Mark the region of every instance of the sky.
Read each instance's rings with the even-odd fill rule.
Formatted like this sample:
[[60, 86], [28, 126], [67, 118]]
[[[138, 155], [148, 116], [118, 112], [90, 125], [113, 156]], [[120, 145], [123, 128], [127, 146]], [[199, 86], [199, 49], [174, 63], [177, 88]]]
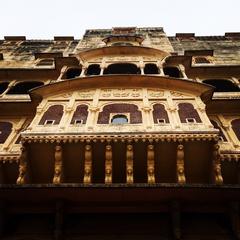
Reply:
[[168, 36], [173, 36], [177, 33], [194, 33], [198, 36], [211, 35], [224, 35], [225, 32], [240, 32], [240, 0], [117, 0], [19, 0], [0, 0], [0, 7], [1, 11], [0, 18], [0, 40], [5, 36], [25, 36], [29, 39], [53, 39], [54, 36], [73, 36], [77, 39], [81, 38], [86, 29], [121, 27], [163, 27]]

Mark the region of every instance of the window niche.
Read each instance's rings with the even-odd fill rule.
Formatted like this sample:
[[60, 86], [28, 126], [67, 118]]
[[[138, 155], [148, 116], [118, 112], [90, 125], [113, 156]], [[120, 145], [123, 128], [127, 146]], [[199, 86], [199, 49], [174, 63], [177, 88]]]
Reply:
[[130, 121], [128, 119], [130, 118], [126, 115], [128, 114], [114, 114], [111, 118], [111, 124], [126, 124]]

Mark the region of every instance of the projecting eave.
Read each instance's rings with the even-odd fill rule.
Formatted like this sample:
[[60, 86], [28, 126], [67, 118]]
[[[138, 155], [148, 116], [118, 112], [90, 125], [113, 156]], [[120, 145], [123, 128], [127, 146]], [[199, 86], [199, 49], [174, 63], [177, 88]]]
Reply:
[[211, 100], [214, 88], [209, 85], [197, 82], [190, 80], [174, 78], [160, 76], [140, 75], [101, 75], [103, 76], [82, 77], [61, 81], [46, 85], [33, 89], [30, 93], [32, 100], [38, 100], [48, 96], [58, 95], [59, 94], [77, 90], [89, 89], [98, 88], [126, 88], [130, 87], [139, 88], [155, 88], [176, 91], [200, 97], [205, 102]]
[[95, 48], [90, 50], [84, 51], [77, 54], [75, 56], [83, 61], [87, 61], [104, 56], [113, 56], [118, 55], [116, 56], [122, 55], [149, 56], [156, 57], [160, 60], [171, 54], [165, 52], [158, 49], [146, 47], [138, 46], [111, 46], [109, 47]]

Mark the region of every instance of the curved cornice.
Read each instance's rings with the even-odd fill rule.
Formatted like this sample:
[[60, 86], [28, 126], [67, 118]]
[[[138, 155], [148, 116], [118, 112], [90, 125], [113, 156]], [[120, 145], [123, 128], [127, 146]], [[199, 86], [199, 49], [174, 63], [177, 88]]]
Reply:
[[162, 51], [161, 50], [147, 47], [137, 46], [109, 46], [111, 47], [107, 47], [97, 48], [81, 52], [75, 55], [75, 56], [80, 58], [83, 61], [88, 61], [91, 59], [107, 56], [131, 55], [140, 56], [147, 56], [158, 57], [160, 61], [161, 60], [165, 57], [169, 55], [169, 53]]
[[212, 96], [214, 88], [209, 85], [197, 82], [190, 80], [183, 79], [173, 78], [162, 76], [138, 75], [104, 75], [100, 76], [82, 77], [61, 81], [46, 85], [33, 89], [30, 93], [31, 98], [34, 100], [38, 100], [51, 95], [56, 95], [62, 93], [76, 90], [96, 88], [110, 88], [120, 87], [128, 88], [126, 87], [143, 88], [158, 88], [183, 92], [197, 96], [201, 97], [201, 99], [205, 102], [209, 101]]

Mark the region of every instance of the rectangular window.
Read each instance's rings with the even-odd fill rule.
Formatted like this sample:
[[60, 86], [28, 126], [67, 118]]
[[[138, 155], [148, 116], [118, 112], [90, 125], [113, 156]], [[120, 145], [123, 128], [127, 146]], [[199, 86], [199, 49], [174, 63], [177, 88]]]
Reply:
[[186, 118], [186, 122], [189, 123], [196, 123], [196, 119], [194, 118]]
[[56, 120], [46, 120], [44, 124], [45, 125], [53, 125], [55, 121]]
[[83, 124], [83, 120], [81, 119], [75, 119], [74, 121], [74, 125], [79, 125]]
[[166, 123], [165, 119], [157, 119], [157, 123], [160, 124], [165, 124]]

